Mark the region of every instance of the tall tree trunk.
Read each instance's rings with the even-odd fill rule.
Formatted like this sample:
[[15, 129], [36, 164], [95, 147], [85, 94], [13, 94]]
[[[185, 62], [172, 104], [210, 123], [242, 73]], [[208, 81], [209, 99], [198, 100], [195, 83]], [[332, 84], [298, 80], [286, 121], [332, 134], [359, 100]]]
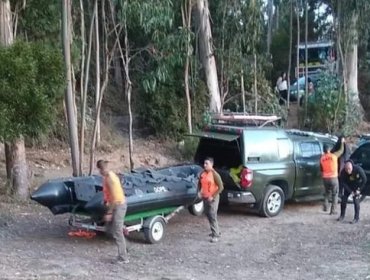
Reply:
[[293, 31], [293, 0], [290, 0], [290, 18], [289, 37], [289, 51], [288, 64], [287, 83], [287, 106], [289, 112], [290, 102], [290, 79], [292, 60], [292, 49]]
[[246, 104], [245, 95], [244, 78], [244, 72], [242, 68], [241, 73], [241, 82], [240, 80], [241, 85], [241, 89], [242, 101], [243, 111], [243, 115], [247, 114], [246, 113]]
[[12, 189], [12, 193], [18, 198], [25, 200], [28, 198], [30, 185], [29, 182], [29, 172], [27, 163], [26, 158], [25, 145], [23, 137], [18, 138], [18, 139], [11, 141], [10, 147], [11, 153], [11, 158], [13, 165], [12, 170], [11, 183]]
[[[17, 198], [22, 199], [27, 199], [29, 191], [29, 185], [28, 167], [26, 159], [25, 146], [24, 140], [21, 135], [18, 139], [14, 139], [9, 142], [5, 144], [5, 150], [6, 164], [7, 176], [10, 181], [11, 188], [12, 192]], [[9, 0], [2, 0], [0, 3], [0, 46], [10, 46], [13, 42], [14, 36], [13, 34], [12, 17], [10, 2]]]
[[270, 54], [270, 50], [272, 39], [273, 18], [273, 0], [268, 0], [267, 7], [267, 14], [268, 18], [267, 27], [267, 53]]
[[125, 57], [125, 63], [124, 67], [125, 71], [125, 87], [127, 98], [128, 105], [129, 119], [129, 154], [130, 166], [130, 170], [134, 169], [133, 152], [133, 126], [132, 128], [133, 120], [131, 102], [132, 84], [130, 78], [130, 71], [129, 73], [130, 67], [129, 68], [130, 60], [130, 47], [128, 38], [127, 19], [127, 14], [125, 17], [123, 29], [124, 33], [124, 37]]
[[255, 50], [253, 55], [254, 57], [254, 75], [254, 89], [255, 103], [255, 114], [258, 115], [258, 99], [257, 82], [257, 57], [256, 52]]
[[[0, 45], [3, 46], [8, 46], [12, 44], [13, 42], [12, 21], [11, 17], [10, 2], [8, 1], [0, 1]], [[12, 164], [11, 150], [10, 143], [5, 143], [4, 146], [6, 169], [7, 179], [10, 180], [12, 176], [11, 174], [12, 170], [13, 162]]]
[[[96, 46], [95, 55], [95, 67], [96, 73], [95, 71], [96, 77], [96, 83], [95, 87], [96, 91], [95, 98], [96, 104], [96, 108], [97, 110], [99, 100], [100, 98], [100, 92], [101, 88], [100, 83], [100, 49], [99, 38], [100, 40], [99, 32], [99, 28], [98, 5], [96, 5], [95, 14], [95, 48]], [[100, 119], [100, 115], [97, 115], [97, 123], [96, 142], [96, 146], [99, 147], [100, 143], [100, 123], [101, 123]]]
[[70, 45], [71, 41], [70, 36], [71, 36], [70, 23], [72, 19], [71, 14], [69, 14], [70, 9], [72, 0], [62, 0], [62, 34], [63, 48], [65, 64], [65, 69], [66, 75], [67, 87], [65, 91], [65, 101], [67, 112], [68, 129], [69, 133], [69, 138], [71, 153], [72, 164], [73, 176], [79, 176], [79, 155], [78, 132], [77, 125], [76, 116], [74, 108], [74, 99], [72, 83], [71, 62], [71, 52]]
[[[101, 7], [102, 13], [102, 23], [104, 32], [102, 37], [104, 38], [103, 42], [104, 48], [104, 59], [101, 59], [104, 61], [103, 76], [104, 77], [102, 83], [100, 90], [98, 104], [97, 102], [96, 114], [93, 131], [90, 149], [90, 162], [89, 175], [92, 175], [95, 159], [95, 153], [97, 136], [98, 122], [100, 114], [103, 97], [108, 84], [109, 76], [109, 66], [111, 65], [114, 54], [116, 50], [117, 44], [119, 43], [118, 39], [118, 35], [111, 49], [109, 49], [108, 42], [109, 42], [105, 10], [105, 0], [101, 0], [102, 9]], [[115, 23], [114, 25], [116, 34], [117, 34]]]
[[191, 38], [190, 34], [191, 30], [191, 13], [192, 1], [190, 0], [185, 0], [182, 7], [182, 13], [183, 23], [184, 29], [185, 27], [187, 31], [186, 46], [186, 59], [184, 69], [184, 84], [185, 92], [187, 103], [187, 116], [188, 132], [192, 134], [192, 112], [190, 92], [189, 85], [189, 73], [190, 59], [192, 54], [191, 51]]
[[[83, 69], [85, 70], [84, 77], [83, 84], [84, 84], [83, 88], [83, 92], [81, 94], [82, 101], [81, 104], [81, 117], [80, 138], [80, 161], [81, 159], [80, 165], [83, 166], [83, 162], [85, 149], [85, 137], [86, 117], [87, 95], [89, 79], [90, 66], [92, 45], [94, 25], [95, 21], [95, 16], [97, 8], [97, 0], [95, 0], [94, 3], [93, 12], [90, 20], [89, 33], [87, 49], [86, 65], [84, 65]], [[81, 70], [82, 71], [82, 67]]]
[[346, 63], [346, 76], [345, 78], [347, 82], [348, 98], [351, 104], [356, 105], [360, 105], [359, 95], [358, 90], [358, 44], [357, 46], [358, 36], [357, 25], [358, 17], [357, 13], [353, 10], [351, 18], [351, 23], [349, 24], [350, 30], [346, 32], [348, 32], [352, 38], [350, 42], [349, 41], [349, 46], [346, 52], [346, 59], [345, 57]]
[[300, 11], [299, 0], [296, 0], [296, 7], [297, 11], [296, 15], [297, 23], [297, 34], [296, 53], [296, 68], [297, 88], [297, 98], [298, 96], [297, 104], [298, 102], [297, 114], [298, 126], [300, 127], [301, 122], [300, 119], [301, 114], [300, 113], [300, 101], [299, 90], [300, 86], [299, 81], [299, 75], [300, 67], [299, 54], [300, 34]]
[[81, 106], [80, 107], [81, 111], [80, 140], [80, 150], [79, 167], [79, 171], [82, 176], [83, 171], [84, 155], [85, 151], [84, 147], [85, 137], [84, 133], [85, 131], [85, 123], [86, 99], [84, 95], [84, 82], [85, 76], [84, 78], [85, 60], [86, 39], [85, 28], [85, 24], [84, 7], [83, 0], [80, 0], [80, 10], [81, 30], [80, 28], [81, 36], [81, 52], [80, 75], [80, 97], [81, 101], [80, 102]]
[[307, 47], [308, 41], [308, 4], [307, 0], [305, 0], [304, 6], [305, 4], [304, 12], [305, 10], [305, 97], [304, 116], [304, 122], [308, 121], [307, 120], [308, 98], [308, 45]]
[[13, 33], [12, 18], [12, 14], [9, 0], [1, 0], [0, 3], [0, 45], [4, 46], [8, 46], [12, 44], [14, 38]]
[[211, 27], [209, 10], [208, 5], [208, 0], [197, 0], [197, 3], [195, 7], [198, 19], [197, 24], [197, 31], [199, 46], [199, 50], [200, 60], [204, 70], [206, 79], [206, 82], [210, 98], [209, 108], [211, 112], [221, 112], [221, 101], [219, 89], [217, 71], [215, 58], [213, 48]]

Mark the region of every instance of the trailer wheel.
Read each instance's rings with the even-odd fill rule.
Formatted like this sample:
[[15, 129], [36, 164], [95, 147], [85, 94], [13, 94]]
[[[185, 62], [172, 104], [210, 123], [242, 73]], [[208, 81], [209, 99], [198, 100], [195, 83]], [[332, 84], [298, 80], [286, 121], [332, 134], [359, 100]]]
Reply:
[[159, 243], [163, 238], [165, 234], [166, 226], [166, 224], [162, 216], [155, 216], [150, 218], [149, 218], [145, 221], [144, 226], [144, 234], [146, 241], [152, 244]]
[[203, 201], [199, 201], [201, 202], [198, 202], [188, 207], [189, 212], [193, 215], [196, 216], [201, 216], [203, 214], [204, 210], [204, 205]]

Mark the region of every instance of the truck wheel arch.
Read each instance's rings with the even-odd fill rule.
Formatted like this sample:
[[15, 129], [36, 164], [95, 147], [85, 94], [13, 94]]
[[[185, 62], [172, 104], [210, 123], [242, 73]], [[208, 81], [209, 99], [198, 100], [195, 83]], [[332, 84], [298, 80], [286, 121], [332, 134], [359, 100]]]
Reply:
[[293, 193], [293, 191], [289, 191], [289, 185], [287, 181], [285, 180], [274, 180], [270, 182], [265, 186], [264, 192], [266, 192], [267, 187], [270, 185], [278, 186], [279, 187], [283, 190], [285, 198], [285, 200], [286, 200], [290, 199]]

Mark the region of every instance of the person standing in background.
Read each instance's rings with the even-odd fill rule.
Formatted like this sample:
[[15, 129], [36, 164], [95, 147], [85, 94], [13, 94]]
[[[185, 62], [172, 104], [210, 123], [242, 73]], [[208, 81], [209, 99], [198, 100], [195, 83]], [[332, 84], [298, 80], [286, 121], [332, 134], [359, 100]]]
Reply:
[[288, 87], [287, 83], [286, 74], [285, 72], [282, 72], [280, 77], [278, 79], [276, 83], [276, 86], [279, 93], [279, 103], [280, 105], [284, 104], [287, 99], [288, 93]]

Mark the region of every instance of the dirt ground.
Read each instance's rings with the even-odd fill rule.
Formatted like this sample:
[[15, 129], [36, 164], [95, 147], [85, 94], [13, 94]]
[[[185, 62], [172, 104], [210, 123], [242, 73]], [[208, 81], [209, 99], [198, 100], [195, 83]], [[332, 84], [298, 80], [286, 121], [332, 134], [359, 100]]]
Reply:
[[[298, 204], [288, 204], [279, 216], [271, 219], [259, 217], [240, 207], [222, 207], [219, 212], [219, 221], [222, 233], [220, 241], [215, 244], [209, 243], [209, 234], [208, 223], [205, 217], [195, 217], [184, 211], [172, 219], [167, 226], [166, 235], [161, 243], [152, 245], [145, 243], [142, 233], [131, 233], [128, 240], [130, 263], [126, 265], [111, 265], [110, 260], [116, 256], [116, 248], [112, 240], [102, 234], [90, 239], [86, 239], [67, 236], [71, 229], [68, 224], [68, 215], [55, 216], [46, 208], [31, 202], [20, 204], [0, 197], [0, 279], [126, 279], [161, 280], [266, 279], [309, 279], [332, 280], [370, 279], [370, 198], [361, 204], [361, 223], [354, 225], [348, 223], [353, 217], [353, 206], [349, 205], [347, 220], [344, 224], [336, 222], [336, 218], [322, 212], [320, 203]], [[27, 154], [32, 171], [34, 188], [47, 179], [70, 175], [69, 150], [62, 147], [51, 151], [30, 149]], [[174, 148], [164, 143], [147, 139], [137, 139], [135, 143], [139, 148], [134, 159], [136, 166], [164, 166], [178, 163], [178, 159], [175, 155]], [[97, 157], [111, 160], [115, 171], [128, 171], [127, 146], [121, 149], [109, 148], [99, 152]], [[0, 160], [0, 180], [5, 174], [4, 162]]]
[[141, 233], [131, 233], [128, 240], [130, 263], [125, 265], [113, 265], [109, 263], [116, 253], [116, 248], [112, 241], [104, 235], [88, 239], [68, 236], [68, 215], [54, 216], [44, 207], [31, 203], [27, 205], [13, 204], [6, 202], [0, 203], [0, 279], [142, 279], [146, 280], [237, 279], [370, 279], [370, 199], [362, 203], [361, 222], [355, 225], [349, 223], [353, 216], [352, 204], [348, 210], [346, 223], [337, 223], [334, 217], [322, 212], [320, 203], [300, 204], [288, 204], [280, 215], [274, 218], [261, 218], [240, 208], [224, 207], [219, 211], [219, 221], [222, 233], [220, 241], [214, 244], [209, 242], [208, 233], [208, 225], [205, 217], [195, 217], [184, 211], [169, 222], [165, 238], [158, 244], [146, 244]]

